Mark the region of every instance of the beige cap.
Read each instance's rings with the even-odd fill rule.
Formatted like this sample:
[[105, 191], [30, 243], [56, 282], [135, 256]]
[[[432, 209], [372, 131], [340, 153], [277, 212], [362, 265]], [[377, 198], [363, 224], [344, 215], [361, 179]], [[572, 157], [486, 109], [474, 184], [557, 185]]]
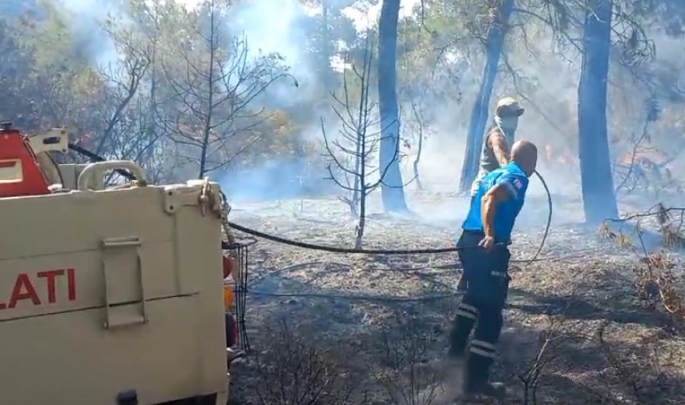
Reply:
[[524, 113], [525, 109], [521, 107], [517, 100], [512, 97], [504, 97], [498, 101], [496, 109], [496, 114], [499, 116], [513, 115], [518, 116], [522, 115]]

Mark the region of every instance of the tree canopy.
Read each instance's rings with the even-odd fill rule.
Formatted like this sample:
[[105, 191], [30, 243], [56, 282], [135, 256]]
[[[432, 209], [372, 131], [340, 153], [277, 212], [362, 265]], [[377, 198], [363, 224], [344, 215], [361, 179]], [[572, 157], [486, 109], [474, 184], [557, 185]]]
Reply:
[[[143, 165], [155, 181], [166, 182], [207, 175], [221, 178], [227, 173], [244, 173], [287, 161], [289, 169], [275, 176], [285, 182], [310, 183], [306, 190], [329, 190], [320, 121], [329, 129], [340, 125], [332, 108], [344, 82], [350, 95], [361, 92], [361, 84], [349, 72], [364, 63], [368, 36], [383, 42], [378, 17], [383, 2], [343, 0], [234, 1], [218, 0], [195, 2], [148, 0], [98, 1], [87, 7], [75, 0], [26, 0], [1, 3], [0, 46], [3, 52], [0, 77], [8, 101], [0, 105], [0, 115], [29, 133], [53, 126], [66, 126], [71, 132], [72, 141], [108, 158], [132, 159]], [[418, 168], [438, 182], [451, 178], [456, 185], [471, 114], [488, 56], [488, 43], [503, 1], [401, 1], [396, 42], [396, 93], [400, 164], [405, 178], [412, 178], [411, 165], [420, 148], [426, 150]], [[650, 133], [639, 149], [674, 163], [683, 142], [682, 89], [683, 62], [678, 50], [683, 40], [684, 5], [674, 0], [613, 0], [608, 95], [608, 132], [614, 176], [636, 141], [635, 131], [649, 115]], [[504, 40], [490, 99], [484, 107], [487, 113], [498, 96], [517, 96], [529, 111], [521, 128], [527, 138], [540, 143], [555, 158], [573, 163], [578, 155], [577, 88], [581, 66], [584, 17], [589, 1], [517, 0], [508, 21], [503, 23]], [[389, 62], [375, 50], [367, 78], [374, 82], [385, 79], [378, 66]], [[379, 88], [370, 86], [369, 97], [379, 100]]]

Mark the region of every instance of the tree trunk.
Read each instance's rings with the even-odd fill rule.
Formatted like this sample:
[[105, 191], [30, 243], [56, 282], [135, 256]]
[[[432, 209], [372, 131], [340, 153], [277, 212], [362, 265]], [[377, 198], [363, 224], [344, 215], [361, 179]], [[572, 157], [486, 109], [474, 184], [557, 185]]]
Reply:
[[329, 12], [330, 9], [329, 0], [322, 0], [321, 3], [322, 8], [323, 40], [323, 47], [322, 51], [324, 54], [324, 60], [326, 64], [324, 67], [324, 84], [326, 92], [327, 93], [335, 89], [335, 83], [336, 77], [334, 72], [331, 67], [331, 58], [333, 57], [333, 53], [331, 43], [331, 34]]
[[606, 114], [607, 104], [607, 82], [609, 67], [609, 57], [611, 33], [612, 0], [589, 0], [584, 24], [583, 55], [580, 79], [578, 89], [578, 97], [579, 155], [582, 191], [585, 219], [588, 224], [597, 224], [607, 218], [619, 216], [612, 178]]
[[421, 191], [423, 190], [423, 185], [420, 178], [419, 165], [421, 157], [423, 144], [423, 136], [420, 132], [417, 147], [417, 153], [413, 162], [413, 166], [414, 178], [417, 184], [417, 189]]
[[483, 143], [484, 132], [488, 119], [488, 109], [492, 92], [497, 75], [500, 58], [503, 48], [507, 27], [514, 5], [514, 0], [502, 0], [498, 13], [498, 18], [492, 24], [489, 30], [485, 45], [487, 58], [477, 98], [473, 105], [467, 137], [467, 143], [461, 172], [459, 190], [466, 193], [470, 188], [477, 175], [479, 168], [479, 157]]
[[405, 199], [402, 176], [399, 163], [399, 135], [400, 127], [398, 106], [396, 90], [396, 67], [397, 27], [399, 15], [400, 0], [383, 0], [379, 21], [378, 66], [378, 81], [379, 107], [381, 126], [381, 136], [379, 152], [379, 172], [382, 177], [381, 190], [383, 204], [385, 212], [402, 212], [408, 210]]
[[217, 34], [216, 32], [217, 28], [215, 24], [215, 12], [213, 0], [210, 4], [210, 35], [208, 39], [210, 48], [209, 61], [209, 69], [207, 73], [208, 90], [207, 97], [207, 110], [203, 125], [203, 135], [201, 147], [201, 153], [199, 165], [199, 173], [198, 178], [202, 179], [206, 176], [210, 137], [212, 125], [214, 102], [214, 85], [216, 79], [214, 73], [214, 64], [216, 61], [216, 56], [217, 46], [216, 42]]

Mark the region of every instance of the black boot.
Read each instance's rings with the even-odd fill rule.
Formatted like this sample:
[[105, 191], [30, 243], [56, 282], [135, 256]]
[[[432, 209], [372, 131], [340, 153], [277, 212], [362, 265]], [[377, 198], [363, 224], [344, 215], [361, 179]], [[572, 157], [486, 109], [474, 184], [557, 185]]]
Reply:
[[472, 399], [479, 396], [483, 396], [495, 398], [503, 401], [506, 393], [505, 386], [501, 383], [493, 383], [488, 381], [490, 367], [493, 362], [492, 358], [483, 356], [471, 351], [470, 350], [466, 364], [464, 378], [464, 399]]
[[457, 287], [458, 292], [463, 293], [465, 293], [467, 289], [468, 284], [463, 274], [462, 275], [459, 280]]
[[468, 342], [469, 337], [475, 324], [477, 315], [477, 311], [474, 307], [467, 304], [461, 303], [457, 309], [457, 315], [454, 321], [452, 330], [450, 336], [450, 348], [448, 354], [449, 358], [454, 359], [458, 359], [463, 358]]

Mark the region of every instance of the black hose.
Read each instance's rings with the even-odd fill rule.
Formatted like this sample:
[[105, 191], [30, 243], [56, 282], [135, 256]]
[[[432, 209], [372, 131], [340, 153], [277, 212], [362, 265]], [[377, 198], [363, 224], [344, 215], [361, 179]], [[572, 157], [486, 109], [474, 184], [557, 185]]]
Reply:
[[[430, 249], [358, 249], [327, 246], [297, 241], [261, 232], [235, 223], [229, 222], [229, 226], [238, 231], [260, 238], [283, 244], [305, 249], [324, 251], [332, 253], [351, 254], [375, 254], [398, 255], [427, 254], [432, 254], [456, 252], [465, 249], [474, 248], [479, 247], [476, 245], [472, 246], [436, 248]], [[530, 259], [520, 260], [512, 260], [512, 262], [516, 262], [529, 264], [539, 260], [539, 256], [543, 249], [550, 230], [553, 211], [553, 205], [550, 191], [543, 177], [536, 170], [535, 174], [540, 180], [547, 194], [548, 208], [548, 214], [545, 229], [542, 240], [536, 252]]]
[[[95, 162], [101, 162], [107, 160], [102, 157], [88, 150], [77, 145], [72, 143], [68, 143], [68, 148], [90, 159]], [[137, 180], [134, 174], [126, 170], [122, 169], [115, 169], [115, 172], [122, 176], [128, 180], [133, 181]]]
[[548, 208], [548, 212], [546, 224], [545, 228], [544, 233], [539, 246], [536, 252], [532, 257], [527, 263], [527, 265], [537, 260], [545, 245], [551, 226], [552, 219], [553, 213], [553, 204], [552, 200], [551, 193], [546, 182], [539, 172], [535, 171], [534, 173], [541, 182], [545, 190], [547, 196]]
[[[281, 293], [249, 289], [249, 294], [257, 297], [294, 298], [340, 299], [350, 301], [363, 301], [389, 304], [394, 303], [427, 302], [457, 298], [461, 293], [432, 294], [407, 297], [372, 294], [343, 294], [321, 293]], [[449, 248], [414, 250], [376, 250], [350, 249], [324, 246], [295, 241], [264, 233], [229, 222], [230, 227], [253, 236], [296, 247], [339, 253], [358, 254], [411, 254], [452, 252], [471, 247], [458, 248], [454, 247]], [[538, 258], [545, 245], [551, 226], [553, 211], [553, 204], [550, 190], [543, 177], [536, 170], [535, 175], [541, 182], [547, 195], [548, 209], [547, 221], [542, 239], [536, 253], [528, 260], [511, 260], [511, 262], [522, 262], [528, 265], [535, 261], [542, 260]]]
[[360, 301], [382, 303], [398, 303], [421, 302], [428, 302], [456, 298], [463, 294], [459, 292], [439, 294], [433, 294], [414, 296], [401, 296], [370, 294], [342, 294], [320, 293], [281, 293], [256, 290], [249, 290], [249, 295], [258, 296], [282, 298], [308, 298], [331, 299], [341, 299], [351, 301]]

